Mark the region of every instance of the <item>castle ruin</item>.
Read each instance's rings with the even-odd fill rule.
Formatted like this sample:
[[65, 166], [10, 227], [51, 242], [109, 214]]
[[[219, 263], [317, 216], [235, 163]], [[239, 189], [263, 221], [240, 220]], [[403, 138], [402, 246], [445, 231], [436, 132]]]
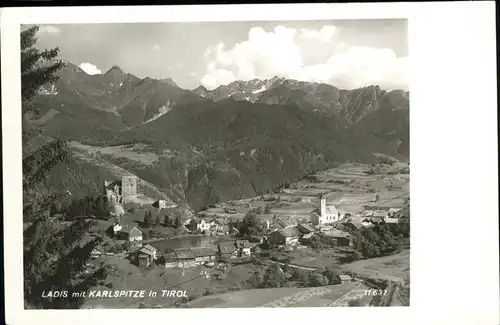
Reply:
[[125, 203], [132, 197], [137, 195], [137, 176], [122, 176], [121, 180], [115, 181], [104, 181], [104, 188], [107, 199], [110, 204], [116, 203], [121, 204]]

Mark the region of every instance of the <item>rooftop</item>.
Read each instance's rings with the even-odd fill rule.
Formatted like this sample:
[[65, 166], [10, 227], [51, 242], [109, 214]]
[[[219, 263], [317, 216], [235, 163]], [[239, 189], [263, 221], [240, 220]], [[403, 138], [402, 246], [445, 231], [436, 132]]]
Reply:
[[135, 226], [131, 228], [123, 227], [121, 231], [125, 233], [131, 233], [133, 231], [142, 233], [142, 231], [138, 228]]
[[209, 223], [214, 223], [221, 226], [223, 225], [223, 222], [220, 220], [216, 219], [212, 219]]
[[154, 247], [148, 244], [142, 247], [148, 249], [151, 251], [156, 251], [158, 250]]
[[308, 239], [314, 236], [315, 234], [311, 232], [312, 233], [309, 233], [303, 236], [302, 238], [304, 239]]
[[233, 253], [236, 249], [235, 243], [233, 242], [227, 242], [225, 243], [219, 243], [218, 246], [221, 253], [224, 254]]
[[[156, 250], [152, 250], [150, 249], [146, 246], [142, 247], [139, 251], [140, 253], [152, 256], [153, 255], [154, 255]], [[147, 245], [150, 247], [152, 246]]]
[[[309, 232], [313, 232], [314, 230], [314, 229], [311, 225], [305, 224], [299, 224], [298, 227], [303, 229]], [[300, 229], [299, 230], [300, 232]]]
[[277, 217], [272, 219], [272, 224], [283, 228], [289, 227], [294, 225], [294, 223], [289, 219], [291, 218], [283, 217]]
[[254, 246], [256, 245], [254, 245], [247, 240], [237, 240], [236, 243], [237, 247], [242, 248], [250, 248]]
[[279, 230], [279, 233], [285, 237], [289, 237], [300, 236], [301, 234], [299, 230], [297, 228], [293, 227], [288, 227], [290, 228], [287, 228]]
[[192, 250], [188, 248], [181, 248], [173, 250], [173, 254], [179, 259], [194, 259], [195, 257], [195, 256]]
[[196, 248], [191, 248], [191, 250], [195, 257], [200, 257], [211, 256], [215, 255], [215, 249], [212, 247], [194, 247]]

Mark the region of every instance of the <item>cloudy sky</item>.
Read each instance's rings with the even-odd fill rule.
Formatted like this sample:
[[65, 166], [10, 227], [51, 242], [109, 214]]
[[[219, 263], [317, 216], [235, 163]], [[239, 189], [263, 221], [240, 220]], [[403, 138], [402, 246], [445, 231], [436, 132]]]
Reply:
[[118, 65], [125, 71], [140, 77], [163, 78], [171, 77], [180, 87], [192, 89], [201, 84], [210, 89], [236, 80], [265, 79], [277, 76], [306, 81], [323, 82], [347, 89], [377, 84], [386, 89], [402, 88], [407, 89], [408, 43], [406, 20], [333, 20], [335, 21], [255, 22], [164, 23], [92, 24], [64, 25], [40, 25], [37, 47], [44, 48], [59, 46], [61, 56], [77, 64], [89, 74], [103, 73], [113, 65]]

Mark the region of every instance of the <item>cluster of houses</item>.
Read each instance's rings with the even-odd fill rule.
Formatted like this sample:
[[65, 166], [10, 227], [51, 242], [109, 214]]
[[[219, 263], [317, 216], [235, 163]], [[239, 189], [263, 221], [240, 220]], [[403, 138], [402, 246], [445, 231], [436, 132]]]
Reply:
[[154, 263], [162, 264], [167, 268], [177, 267], [182, 268], [187, 268], [200, 266], [222, 261], [227, 261], [232, 259], [251, 256], [252, 252], [258, 249], [256, 244], [253, 244], [245, 240], [238, 240], [234, 241], [221, 243], [213, 247], [202, 247], [182, 248], [174, 249], [168, 253], [164, 254], [160, 254], [156, 248], [148, 244], [143, 246], [132, 254], [132, 261], [141, 267], [147, 267]]
[[252, 256], [250, 255], [258, 249], [258, 244], [250, 242], [246, 240], [234, 240], [236, 241], [231, 241], [220, 243], [213, 247], [203, 247], [181, 248], [175, 249], [164, 256], [164, 264], [166, 268], [175, 267], [186, 268], [223, 261], [227, 261], [233, 259]]
[[220, 235], [229, 235], [227, 234], [237, 235], [238, 231], [236, 228], [230, 227], [229, 223], [227, 219], [215, 218], [210, 219], [204, 218], [193, 218], [186, 221], [184, 225], [192, 231], [200, 233]]
[[[297, 246], [313, 237], [316, 234], [322, 233], [322, 234], [332, 238], [339, 246], [348, 246], [352, 244], [351, 237], [349, 233], [343, 230], [335, 228], [337, 226], [330, 226], [326, 225], [319, 227], [312, 224], [298, 223], [300, 224], [288, 224], [278, 229], [274, 229], [270, 228], [267, 235], [264, 240], [268, 244], [271, 246], [286, 247], [292, 247]], [[277, 218], [282, 220], [281, 218]]]
[[271, 246], [295, 246], [319, 233], [332, 238], [338, 246], [352, 246], [352, 237], [349, 232], [360, 229], [364, 227], [372, 227], [378, 223], [387, 223], [391, 224], [403, 222], [405, 216], [409, 215], [408, 207], [404, 209], [398, 208], [393, 208], [377, 210], [366, 210], [354, 219], [349, 213], [341, 212], [333, 205], [327, 206], [322, 196], [319, 211], [312, 210], [311, 218], [309, 223], [294, 222], [292, 218], [275, 217], [271, 224], [267, 221], [267, 235], [264, 240]]

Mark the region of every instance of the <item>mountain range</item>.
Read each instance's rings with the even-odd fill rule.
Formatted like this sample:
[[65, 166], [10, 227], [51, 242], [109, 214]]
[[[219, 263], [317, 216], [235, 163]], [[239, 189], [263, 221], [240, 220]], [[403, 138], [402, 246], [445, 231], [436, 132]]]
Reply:
[[376, 158], [372, 153], [384, 153], [402, 160], [409, 160], [409, 93], [402, 90], [386, 91], [375, 85], [352, 90], [340, 89], [328, 84], [306, 82], [276, 77], [265, 80], [236, 81], [211, 90], [201, 86], [193, 90], [182, 89], [171, 79], [138, 78], [114, 66], [103, 74], [89, 75], [70, 61], [59, 73], [59, 80], [54, 84], [42, 88], [34, 103], [40, 112], [31, 120], [41, 127], [45, 135], [55, 138], [68, 138], [90, 145], [107, 146], [142, 143], [148, 145], [157, 153], [170, 152], [176, 155], [161, 156], [156, 165], [142, 166], [121, 160], [122, 165], [159, 187], [197, 208], [222, 200], [257, 195], [302, 177], [312, 171], [325, 168], [344, 161], [375, 162]]

